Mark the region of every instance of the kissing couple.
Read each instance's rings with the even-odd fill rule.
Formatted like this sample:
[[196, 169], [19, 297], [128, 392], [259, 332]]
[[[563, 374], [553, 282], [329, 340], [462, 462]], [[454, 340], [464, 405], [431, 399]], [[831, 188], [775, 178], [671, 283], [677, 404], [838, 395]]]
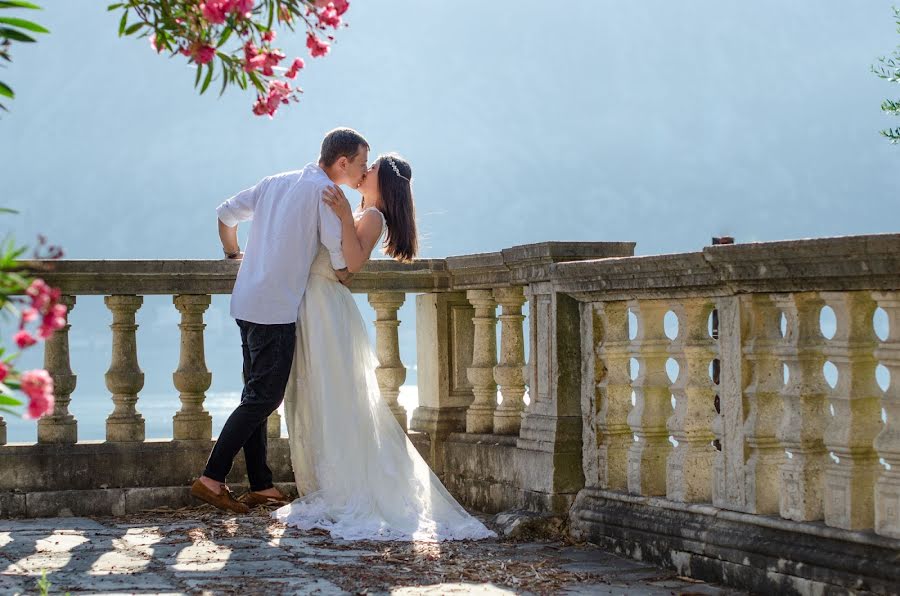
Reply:
[[[496, 535], [468, 513], [453, 498], [418, 453], [380, 395], [375, 374], [376, 362], [363, 319], [346, 284], [364, 266], [376, 244], [382, 243], [384, 253], [400, 261], [412, 261], [418, 249], [410, 164], [395, 153], [382, 155], [368, 166], [369, 144], [357, 131], [340, 127], [325, 135], [317, 163], [310, 163], [301, 170], [273, 175], [228, 199], [217, 208], [219, 232], [226, 258], [242, 260], [231, 297], [231, 314], [236, 320], [242, 339], [244, 386], [239, 406], [230, 415], [213, 448], [201, 477], [193, 483], [190, 494], [219, 508], [245, 514], [251, 505], [268, 504], [283, 505], [271, 515], [281, 521], [304, 530], [320, 528], [344, 540], [442, 541], [490, 538]], [[284, 400], [292, 466], [300, 498], [290, 503], [275, 487], [266, 459], [267, 418]], [[236, 500], [224, 482], [236, 455], [243, 448], [251, 491]], [[364, 198], [354, 212], [339, 185], [356, 188]], [[238, 245], [237, 225], [250, 220], [250, 235], [243, 253]]]

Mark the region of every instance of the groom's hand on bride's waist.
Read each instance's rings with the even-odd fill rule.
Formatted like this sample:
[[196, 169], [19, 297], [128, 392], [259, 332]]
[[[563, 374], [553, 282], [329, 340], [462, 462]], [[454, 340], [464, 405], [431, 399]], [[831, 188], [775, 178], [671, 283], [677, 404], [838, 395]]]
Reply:
[[349, 272], [348, 268], [342, 268], [344, 269], [335, 270], [335, 273], [338, 279], [343, 285], [348, 286], [351, 281], [353, 277], [353, 273]]

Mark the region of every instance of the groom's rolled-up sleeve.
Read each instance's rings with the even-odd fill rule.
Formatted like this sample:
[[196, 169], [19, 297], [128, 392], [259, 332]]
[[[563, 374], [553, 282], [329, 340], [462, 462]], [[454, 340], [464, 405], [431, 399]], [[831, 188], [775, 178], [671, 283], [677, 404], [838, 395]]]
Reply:
[[347, 266], [342, 251], [341, 238], [342, 228], [340, 220], [331, 208], [326, 205], [321, 199], [321, 193], [319, 193], [318, 202], [318, 225], [320, 240], [329, 252], [331, 264], [334, 270], [338, 270], [345, 269]]
[[233, 227], [237, 225], [241, 222], [252, 220], [259, 194], [259, 190], [262, 185], [262, 181], [256, 185], [240, 192], [228, 199], [218, 206], [216, 210], [218, 219], [228, 227]]

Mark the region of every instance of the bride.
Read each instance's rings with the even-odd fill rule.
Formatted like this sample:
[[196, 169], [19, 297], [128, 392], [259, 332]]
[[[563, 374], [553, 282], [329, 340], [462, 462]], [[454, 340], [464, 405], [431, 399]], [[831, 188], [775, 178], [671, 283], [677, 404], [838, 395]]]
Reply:
[[[496, 535], [465, 511], [447, 491], [416, 450], [380, 396], [375, 376], [375, 361], [363, 319], [349, 290], [338, 281], [325, 248], [321, 247], [312, 267], [305, 297], [299, 311], [296, 348], [291, 376], [285, 394], [285, 410], [293, 469], [300, 498], [273, 512], [273, 518], [305, 530], [316, 528], [327, 530], [333, 537], [348, 540], [440, 541], [490, 538]], [[350, 272], [359, 271], [385, 231], [384, 253], [401, 261], [410, 261], [418, 252], [410, 165], [395, 153], [378, 157], [357, 188], [363, 196], [362, 204], [355, 214], [338, 186], [328, 189], [323, 200], [336, 212], [342, 223], [342, 250]]]

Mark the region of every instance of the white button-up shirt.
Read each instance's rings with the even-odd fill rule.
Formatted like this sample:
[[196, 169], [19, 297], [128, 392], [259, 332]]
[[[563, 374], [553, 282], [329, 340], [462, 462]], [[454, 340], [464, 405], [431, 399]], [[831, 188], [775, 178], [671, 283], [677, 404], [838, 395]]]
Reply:
[[232, 294], [230, 312], [233, 318], [261, 324], [275, 324], [295, 322], [307, 285], [311, 266], [321, 244], [327, 248], [334, 270], [346, 267], [341, 248], [341, 226], [339, 218], [322, 200], [323, 189], [334, 184], [317, 164], [309, 164], [301, 170], [283, 173], [267, 177], [254, 186], [239, 193], [222, 203], [217, 209], [218, 219], [231, 228], [240, 222], [252, 220], [249, 237]]

